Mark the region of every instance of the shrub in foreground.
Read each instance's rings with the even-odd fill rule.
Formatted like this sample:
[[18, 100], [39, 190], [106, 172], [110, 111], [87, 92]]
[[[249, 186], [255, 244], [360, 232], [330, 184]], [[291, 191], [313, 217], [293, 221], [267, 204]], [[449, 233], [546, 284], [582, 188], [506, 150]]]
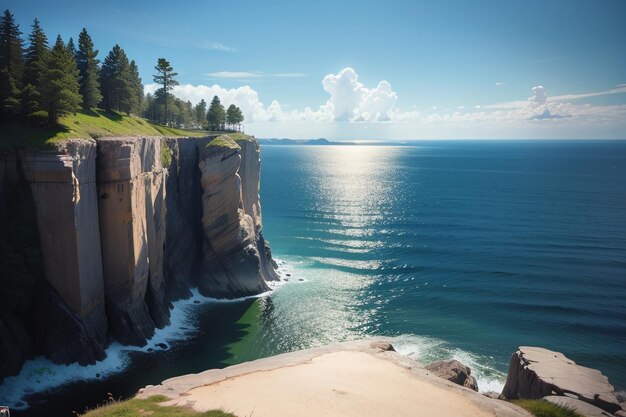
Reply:
[[82, 415], [84, 417], [130, 417], [141, 416], [162, 417], [238, 417], [233, 414], [218, 410], [212, 410], [204, 412], [197, 412], [188, 408], [173, 406], [162, 406], [158, 404], [159, 402], [168, 401], [168, 397], [157, 395], [144, 400], [135, 398], [123, 401], [110, 401], [106, 404]]
[[514, 400], [513, 403], [525, 409], [537, 417], [585, 417], [568, 407], [564, 407], [542, 400], [525, 400]]

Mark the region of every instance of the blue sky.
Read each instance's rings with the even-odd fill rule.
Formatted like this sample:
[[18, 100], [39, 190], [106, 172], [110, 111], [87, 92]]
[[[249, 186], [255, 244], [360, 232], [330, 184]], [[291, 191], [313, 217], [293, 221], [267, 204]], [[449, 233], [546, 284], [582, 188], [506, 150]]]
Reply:
[[84, 25], [88, 29], [102, 58], [118, 42], [139, 66], [147, 91], [151, 91], [153, 67], [158, 57], [167, 57], [178, 72], [181, 85], [175, 94], [194, 103], [218, 93], [227, 104], [236, 103], [245, 111], [248, 131], [261, 137], [327, 137], [339, 139], [475, 138], [626, 138], [626, 0], [562, 1], [324, 1], [181, 1], [171, 5], [164, 1], [121, 1], [93, 2], [61, 0], [0, 0], [1, 5], [14, 13], [23, 32], [29, 33], [33, 18], [38, 17], [50, 38], [76, 36]]

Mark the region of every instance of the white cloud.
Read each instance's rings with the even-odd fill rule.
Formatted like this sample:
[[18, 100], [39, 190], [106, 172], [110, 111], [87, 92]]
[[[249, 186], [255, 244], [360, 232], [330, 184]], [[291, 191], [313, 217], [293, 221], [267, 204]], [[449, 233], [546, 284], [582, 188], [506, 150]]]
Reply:
[[[574, 104], [568, 101], [588, 97], [626, 92], [626, 85], [620, 85], [607, 91], [549, 97], [543, 86], [534, 86], [527, 100], [521, 100], [498, 104], [440, 109], [435, 106], [423, 113], [413, 106], [411, 111], [404, 111], [396, 107], [398, 96], [388, 81], [382, 80], [374, 87], [366, 87], [361, 83], [355, 69], [345, 68], [335, 74], [327, 74], [322, 81], [322, 87], [330, 95], [325, 103], [300, 109], [288, 110], [275, 99], [267, 106], [262, 102], [257, 91], [247, 85], [235, 88], [227, 89], [215, 84], [210, 86], [185, 84], [174, 87], [173, 93], [178, 97], [196, 104], [203, 98], [208, 104], [214, 95], [218, 95], [225, 106], [235, 104], [242, 109], [247, 123], [256, 123], [255, 131], [277, 132], [281, 127], [269, 127], [279, 122], [293, 131], [310, 132], [310, 136], [316, 136], [315, 132], [332, 130], [340, 126], [330, 122], [345, 123], [339, 130], [356, 131], [359, 125], [374, 132], [385, 128], [417, 132], [428, 132], [432, 129], [447, 129], [461, 132], [470, 126], [468, 132], [478, 129], [499, 129], [522, 132], [526, 129], [547, 129], [545, 137], [549, 136], [551, 129], [569, 129], [574, 132], [578, 127], [607, 126], [622, 126], [626, 117], [626, 105], [601, 106], [586, 104]], [[287, 73], [268, 74], [254, 71], [223, 71], [210, 74], [216, 78], [230, 79], [289, 76], [301, 76]], [[145, 86], [145, 91], [153, 93], [159, 87], [153, 83]], [[347, 129], [347, 124], [354, 126]]]
[[576, 100], [580, 99], [600, 96], [609, 95], [613, 94], [626, 93], [626, 84], [620, 84], [614, 88], [607, 90], [596, 92], [587, 93], [579, 94], [571, 94], [556, 96], [550, 98], [551, 101], [559, 101]]
[[501, 87], [500, 86], [506, 85], [506, 82], [499, 82], [501, 81], [495, 83], [496, 88], [497, 87]]
[[541, 104], [545, 104], [547, 100], [547, 97], [543, 86], [537, 86], [532, 88], [532, 94], [528, 99], [529, 103], [530, 102]]
[[351, 68], [345, 68], [338, 73], [326, 75], [322, 81], [323, 88], [330, 94], [330, 98], [325, 105], [321, 106], [322, 110], [333, 115], [334, 120], [341, 121], [356, 121], [373, 122], [390, 121], [390, 114], [397, 100], [397, 95], [392, 89], [390, 84], [386, 81], [380, 81], [376, 87], [372, 89], [364, 87], [358, 80], [358, 74]]

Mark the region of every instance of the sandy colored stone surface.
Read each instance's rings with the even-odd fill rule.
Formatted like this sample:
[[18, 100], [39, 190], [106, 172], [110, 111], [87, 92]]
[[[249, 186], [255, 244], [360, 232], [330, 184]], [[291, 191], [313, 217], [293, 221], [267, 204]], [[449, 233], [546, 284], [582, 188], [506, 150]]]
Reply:
[[505, 398], [520, 398], [537, 399], [552, 395], [572, 395], [581, 400], [612, 413], [622, 409], [614, 393], [614, 388], [609, 382], [608, 378], [599, 371], [579, 365], [559, 352], [537, 347], [522, 346], [512, 355], [507, 380], [502, 392]]
[[170, 379], [160, 385], [141, 389], [138, 396], [144, 398], [161, 393], [174, 399], [166, 405], [190, 406], [199, 411], [221, 408], [242, 417], [252, 415], [256, 417], [306, 416], [433, 416], [444, 417], [529, 416], [524, 410], [503, 401], [494, 400], [429, 374], [425, 369], [409, 359], [391, 351], [383, 351], [369, 340], [285, 354], [229, 367]]

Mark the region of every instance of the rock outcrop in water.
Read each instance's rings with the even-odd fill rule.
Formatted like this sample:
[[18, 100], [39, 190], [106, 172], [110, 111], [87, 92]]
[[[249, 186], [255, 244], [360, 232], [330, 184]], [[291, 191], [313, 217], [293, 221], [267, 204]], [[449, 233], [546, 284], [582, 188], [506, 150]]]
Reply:
[[168, 324], [171, 301], [189, 296], [191, 288], [198, 287], [206, 296], [235, 297], [268, 291], [267, 281], [277, 277], [269, 248], [263, 238], [259, 197], [259, 147], [255, 140], [248, 137], [236, 142], [227, 137], [199, 138], [110, 138], [95, 140], [68, 140], [54, 150], [3, 154], [0, 159], [0, 246], [3, 276], [0, 280], [0, 295], [11, 298], [0, 312], [0, 378], [17, 373], [25, 359], [42, 354], [58, 363], [92, 363], [104, 357], [107, 344], [113, 339], [125, 344], [144, 345], [156, 329]]
[[471, 371], [469, 367], [456, 360], [446, 360], [444, 361], [440, 361], [432, 362], [424, 367], [438, 377], [445, 379], [458, 385], [461, 385], [478, 392], [477, 380], [471, 375]]
[[[267, 257], [266, 248], [260, 232], [260, 207], [258, 203], [258, 173], [254, 168], [258, 169], [258, 164], [247, 171], [252, 178], [246, 178], [246, 184], [239, 174], [242, 161], [242, 148], [229, 138], [220, 139], [210, 143], [201, 150], [200, 169], [201, 173], [203, 218], [202, 222], [204, 233], [202, 251], [202, 267], [198, 287], [203, 294], [218, 294], [222, 296], [232, 294], [243, 296], [270, 290], [265, 281], [275, 278], [267, 275], [261, 259]], [[258, 150], [250, 156], [244, 154], [253, 162], [258, 161]], [[256, 187], [251, 186], [256, 183]]]
[[512, 356], [506, 383], [502, 392], [502, 396], [509, 399], [523, 398], [528, 399], [537, 399], [554, 396], [564, 396], [573, 398], [592, 405], [609, 413], [623, 412], [614, 392], [614, 388], [609, 382], [607, 377], [597, 370], [581, 366], [566, 357], [561, 353], [542, 348], [521, 346]]

